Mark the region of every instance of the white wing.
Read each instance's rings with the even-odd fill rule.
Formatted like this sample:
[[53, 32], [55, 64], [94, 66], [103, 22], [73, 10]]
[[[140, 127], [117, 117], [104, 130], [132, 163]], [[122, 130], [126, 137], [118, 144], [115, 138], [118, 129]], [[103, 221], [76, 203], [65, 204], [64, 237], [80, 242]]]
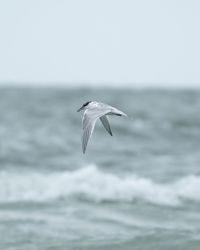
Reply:
[[100, 119], [103, 125], [110, 135], [112, 136], [112, 132], [110, 127], [108, 119], [106, 115], [105, 115], [101, 117], [100, 118]]
[[82, 122], [83, 124], [82, 144], [82, 146], [83, 153], [85, 153], [88, 142], [91, 136], [94, 129], [95, 124], [97, 119], [106, 114], [110, 112], [110, 109], [103, 110], [93, 109], [89, 110], [87, 109], [84, 113]]

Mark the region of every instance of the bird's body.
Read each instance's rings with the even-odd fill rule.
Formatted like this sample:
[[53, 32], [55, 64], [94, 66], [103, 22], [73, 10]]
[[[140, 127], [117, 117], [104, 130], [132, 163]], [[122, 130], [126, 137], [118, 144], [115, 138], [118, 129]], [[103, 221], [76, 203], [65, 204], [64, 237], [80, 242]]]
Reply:
[[107, 115], [127, 116], [126, 114], [119, 110], [109, 105], [100, 102], [92, 101], [93, 102], [88, 102], [82, 105], [82, 106], [78, 111], [78, 112], [84, 109], [86, 109], [85, 110], [82, 121], [83, 126], [82, 141], [82, 145], [83, 153], [85, 153], [87, 145], [88, 142], [92, 134], [97, 119], [100, 118], [101, 121], [103, 125], [110, 135], [112, 136], [112, 132], [109, 123]]

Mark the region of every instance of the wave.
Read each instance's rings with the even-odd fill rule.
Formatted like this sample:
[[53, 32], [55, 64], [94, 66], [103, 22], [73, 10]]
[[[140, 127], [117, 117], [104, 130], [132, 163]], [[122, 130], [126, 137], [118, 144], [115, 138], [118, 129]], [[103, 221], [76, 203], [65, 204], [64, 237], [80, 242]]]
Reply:
[[197, 192], [200, 185], [200, 176], [187, 176], [173, 183], [161, 184], [153, 182], [151, 179], [143, 178], [135, 175], [131, 175], [123, 178], [110, 173], [101, 172], [95, 165], [91, 165], [72, 172], [69, 171], [52, 173], [26, 172], [27, 173], [5, 172], [0, 172], [0, 203], [19, 201], [27, 201], [44, 202], [48, 200], [65, 199], [80, 197], [83, 199], [88, 199], [92, 201], [119, 201], [131, 202], [137, 199], [143, 200], [154, 204], [174, 206], [181, 205], [183, 199], [188, 199], [196, 201], [200, 201], [200, 192]]

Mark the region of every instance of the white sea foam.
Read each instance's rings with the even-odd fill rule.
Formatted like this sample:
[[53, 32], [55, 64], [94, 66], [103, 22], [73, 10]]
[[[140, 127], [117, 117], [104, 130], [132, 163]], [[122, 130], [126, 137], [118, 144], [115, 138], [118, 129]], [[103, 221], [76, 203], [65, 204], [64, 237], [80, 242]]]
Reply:
[[70, 197], [80, 197], [94, 201], [101, 201], [105, 200], [114, 201], [125, 201], [129, 202], [138, 199], [155, 204], [173, 206], [180, 205], [183, 199], [188, 199], [198, 201], [200, 201], [200, 192], [198, 192], [200, 184], [200, 176], [187, 176], [173, 183], [164, 184], [154, 183], [151, 179], [143, 178], [133, 175], [124, 178], [108, 173], [103, 172], [93, 165], [88, 166], [72, 172], [67, 171], [63, 172], [49, 173], [48, 174], [36, 172], [17, 173], [11, 172], [0, 172], [0, 202], [21, 201], [37, 201], [44, 202], [48, 200], [53, 200], [62, 198], [67, 199]]

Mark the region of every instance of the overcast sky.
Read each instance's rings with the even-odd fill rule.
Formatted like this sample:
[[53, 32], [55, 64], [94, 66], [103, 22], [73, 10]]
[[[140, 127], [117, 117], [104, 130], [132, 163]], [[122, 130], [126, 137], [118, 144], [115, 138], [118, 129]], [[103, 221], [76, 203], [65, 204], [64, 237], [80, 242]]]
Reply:
[[18, 83], [22, 82], [26, 84], [39, 83], [87, 84], [85, 83], [95, 84], [108, 83], [117, 85], [128, 84], [132, 86], [156, 85], [163, 86], [200, 86], [200, 0], [194, 0], [74, 0], [0, 0], [0, 83]]

